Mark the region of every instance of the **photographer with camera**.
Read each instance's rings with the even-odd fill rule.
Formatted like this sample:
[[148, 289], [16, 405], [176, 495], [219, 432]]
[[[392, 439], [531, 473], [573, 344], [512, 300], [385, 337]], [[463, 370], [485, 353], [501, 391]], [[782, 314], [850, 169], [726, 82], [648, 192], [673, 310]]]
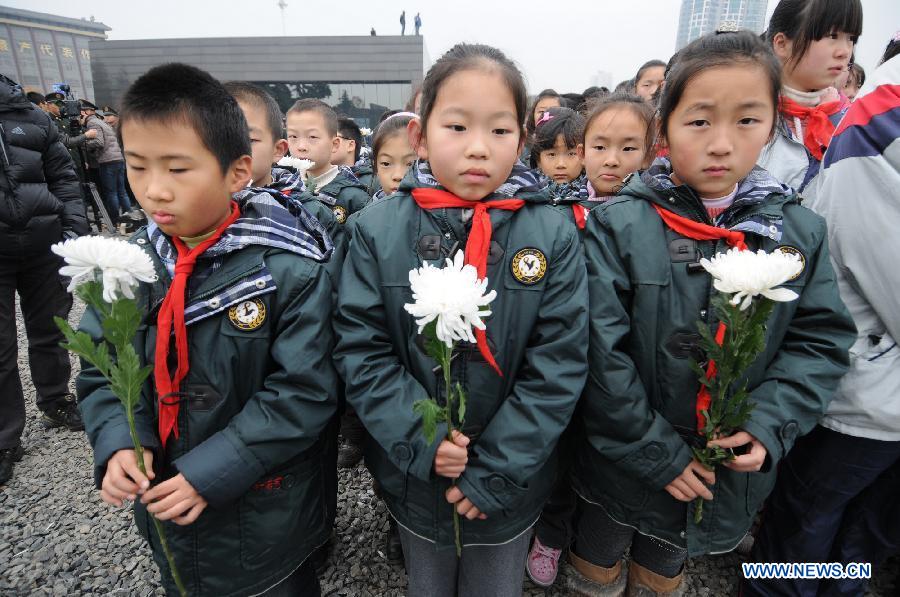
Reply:
[[[76, 134], [70, 134], [73, 128], [69, 122], [69, 118], [62, 117], [60, 105], [66, 99], [62, 93], [54, 92], [44, 96], [36, 92], [28, 92], [27, 96], [29, 100], [49, 115], [58, 129], [60, 140], [73, 155], [75, 161], [77, 153], [73, 151], [84, 145], [87, 140], [94, 139], [98, 136], [97, 130], [82, 130], [79, 123]], [[84, 175], [76, 170], [80, 178]], [[77, 117], [73, 122], [77, 122]]]
[[84, 429], [74, 399], [69, 393], [70, 363], [67, 351], [60, 347], [63, 336], [53, 321], [54, 316], [67, 317], [73, 302], [58, 271], [64, 263], [50, 248], [54, 243], [88, 233], [88, 228], [78, 181], [70, 155], [59, 139], [59, 132], [50, 117], [27, 100], [20, 85], [0, 74], [0, 485], [10, 477], [14, 462], [22, 457], [21, 436], [25, 421], [24, 397], [17, 364], [16, 304], [15, 296], [18, 292], [29, 346], [29, 360], [37, 401], [45, 426]]
[[81, 122], [87, 131], [93, 130], [97, 132], [96, 138], [87, 141], [85, 146], [91, 167], [97, 166], [99, 170], [100, 191], [110, 217], [117, 221], [123, 216], [133, 216], [131, 203], [126, 190], [125, 161], [114, 130], [97, 113], [97, 106], [86, 100], [81, 100]]

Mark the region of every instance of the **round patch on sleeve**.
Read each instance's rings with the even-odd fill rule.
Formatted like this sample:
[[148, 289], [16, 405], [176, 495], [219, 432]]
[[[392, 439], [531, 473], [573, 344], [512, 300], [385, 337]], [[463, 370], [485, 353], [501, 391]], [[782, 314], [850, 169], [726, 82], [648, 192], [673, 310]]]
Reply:
[[545, 256], [539, 249], [533, 248], [526, 248], [517, 252], [513, 257], [511, 261], [511, 265], [512, 273], [516, 280], [525, 285], [532, 285], [537, 283], [545, 276], [547, 269], [547, 261]]
[[266, 307], [262, 300], [255, 298], [256, 299], [245, 300], [236, 304], [229, 309], [228, 314], [229, 320], [238, 330], [249, 331], [256, 329], [262, 325], [266, 317]]
[[337, 223], [342, 224], [346, 223], [347, 215], [347, 211], [343, 206], [336, 205], [333, 209], [333, 213]]
[[782, 253], [793, 255], [797, 255], [800, 259], [801, 267], [797, 274], [790, 278], [788, 281], [792, 281], [798, 278], [802, 273], [805, 269], [806, 265], [806, 259], [803, 253], [798, 248], [791, 246], [787, 245], [783, 245], [775, 248]]

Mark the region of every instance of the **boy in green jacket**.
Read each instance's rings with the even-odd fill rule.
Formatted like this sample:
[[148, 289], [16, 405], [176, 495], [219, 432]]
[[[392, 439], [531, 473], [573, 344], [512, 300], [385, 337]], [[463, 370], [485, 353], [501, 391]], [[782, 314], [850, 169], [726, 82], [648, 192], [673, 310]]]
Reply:
[[[96, 368], [84, 367], [77, 382], [80, 406], [95, 456], [95, 477], [105, 502], [119, 506], [126, 500], [135, 500], [135, 523], [154, 553], [168, 594], [177, 592], [149, 516], [161, 520], [182, 579], [191, 595], [318, 594], [318, 580], [307, 556], [328, 537], [323, 470], [324, 431], [335, 413], [337, 380], [329, 358], [333, 340], [330, 323], [332, 287], [324, 265], [333, 249], [321, 225], [303, 209], [288, 211], [279, 192], [242, 191], [252, 175], [248, 126], [236, 101], [207, 73], [183, 64], [168, 64], [150, 70], [133, 84], [122, 101], [120, 129], [133, 190], [151, 222], [132, 239], [153, 259], [159, 281], [141, 285], [136, 294], [145, 319], [133, 343], [143, 362], [155, 365], [134, 415], [150, 472], [146, 478], [138, 469], [122, 407]], [[96, 312], [87, 311], [80, 326], [96, 338], [102, 334]], [[174, 320], [174, 335], [156, 329]]]

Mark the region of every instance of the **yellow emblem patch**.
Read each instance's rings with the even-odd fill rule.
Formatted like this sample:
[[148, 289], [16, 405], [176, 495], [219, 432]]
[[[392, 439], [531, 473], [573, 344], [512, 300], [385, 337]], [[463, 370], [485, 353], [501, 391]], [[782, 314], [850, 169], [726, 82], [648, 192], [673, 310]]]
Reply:
[[799, 272], [787, 281], [792, 281], [798, 278], [802, 273], [805, 269], [806, 265], [806, 259], [804, 255], [798, 248], [792, 246], [784, 245], [776, 248], [776, 250], [786, 254], [796, 255], [800, 258], [801, 268]]
[[545, 255], [539, 250], [535, 248], [526, 248], [517, 252], [513, 257], [511, 263], [512, 272], [517, 281], [523, 284], [530, 285], [536, 284], [545, 276], [547, 268], [547, 261]]
[[261, 326], [265, 320], [266, 316], [266, 308], [264, 303], [260, 299], [256, 298], [240, 302], [230, 308], [228, 312], [228, 317], [231, 322], [237, 329], [245, 331], [251, 331]]
[[347, 217], [347, 212], [345, 208], [341, 206], [334, 206], [333, 211], [334, 216], [338, 224], [345, 224]]

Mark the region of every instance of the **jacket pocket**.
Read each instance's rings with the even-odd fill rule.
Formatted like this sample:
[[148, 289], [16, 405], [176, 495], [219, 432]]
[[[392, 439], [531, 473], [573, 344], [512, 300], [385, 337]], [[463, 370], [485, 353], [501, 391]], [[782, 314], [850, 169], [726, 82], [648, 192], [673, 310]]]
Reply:
[[314, 453], [310, 459], [284, 468], [263, 477], [241, 498], [239, 504], [241, 561], [244, 567], [249, 570], [270, 566], [281, 556], [295, 552], [303, 545], [314, 542], [316, 533], [324, 525], [326, 516], [324, 495], [325, 487], [320, 454]]

